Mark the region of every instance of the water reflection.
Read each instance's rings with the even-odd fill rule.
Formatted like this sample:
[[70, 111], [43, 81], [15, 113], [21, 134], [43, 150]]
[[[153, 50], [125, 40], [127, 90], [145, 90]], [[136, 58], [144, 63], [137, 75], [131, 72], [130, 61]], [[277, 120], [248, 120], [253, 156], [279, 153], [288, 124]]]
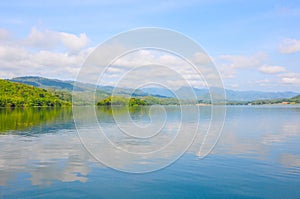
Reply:
[[89, 172], [88, 161], [91, 161], [87, 153], [82, 149], [80, 144], [78, 141], [76, 134], [70, 135], [61, 133], [68, 133], [66, 132], [59, 132], [59, 136], [51, 134], [38, 137], [21, 137], [14, 135], [9, 135], [1, 138], [0, 169], [1, 170], [0, 177], [0, 184], [4, 185], [10, 180], [6, 177], [12, 178], [16, 177], [19, 173], [27, 172], [30, 173], [30, 180], [33, 185], [43, 185], [50, 184], [54, 180], [60, 180], [64, 182], [76, 181], [77, 180], [83, 182], [87, 180], [86, 176]]
[[286, 154], [281, 154], [279, 159], [280, 163], [284, 166], [288, 168], [297, 168], [298, 172], [300, 172], [300, 155], [298, 154], [292, 154], [284, 153]]
[[[37, 129], [38, 128], [44, 126], [42, 125], [46, 125], [50, 128], [53, 125], [55, 125], [59, 123], [63, 125], [67, 125], [74, 120], [72, 120], [72, 108], [45, 108], [37, 107], [35, 108], [17, 108], [13, 109], [7, 108], [0, 108], [0, 134], [14, 133], [21, 134], [27, 132], [31, 135], [34, 133], [33, 128]], [[48, 131], [41, 131], [38, 133], [45, 133]], [[45, 130], [47, 129], [42, 129]]]
[[[88, 174], [92, 172], [91, 164], [96, 162], [82, 146], [76, 133], [70, 109], [47, 109], [9, 110], [1, 109], [0, 114], [1, 121], [0, 152], [0, 185], [4, 186], [15, 181], [20, 173], [28, 173], [31, 185], [50, 185], [54, 181], [71, 182], [78, 181], [83, 183], [88, 180]], [[269, 168], [281, 166], [281, 173], [300, 174], [300, 153], [299, 149], [300, 137], [300, 128], [299, 121], [300, 107], [285, 107], [229, 107], [223, 134], [219, 142], [209, 157], [213, 159], [222, 156], [240, 158], [250, 158], [263, 163]], [[132, 151], [138, 146], [144, 146], [145, 150], [154, 144], [162, 144], [172, 136], [172, 124], [165, 130], [165, 134], [158, 140], [148, 140], [138, 141], [119, 134], [116, 129], [111, 110], [104, 108], [99, 108], [96, 112], [99, 121], [103, 122], [106, 129], [111, 139], [122, 147]], [[132, 118], [137, 122], [149, 122], [149, 116], [146, 109], [140, 108], [131, 110]], [[203, 138], [199, 135], [190, 149], [188, 153], [196, 157]], [[203, 129], [207, 128], [210, 114], [209, 108], [203, 107], [201, 113]], [[174, 123], [179, 120], [177, 107], [173, 107], [167, 113]], [[131, 159], [133, 166], [147, 167], [148, 162]], [[114, 156], [120, 165], [128, 163], [128, 159], [121, 156]], [[82, 116], [87, 122], [91, 116], [87, 111]], [[92, 131], [95, 126], [91, 124], [86, 127]], [[121, 116], [125, 110], [121, 109], [119, 113]], [[177, 150], [175, 147], [170, 150]], [[195, 163], [200, 164], [201, 160]], [[196, 170], [191, 172], [200, 172]], [[239, 164], [238, 160], [235, 164]]]

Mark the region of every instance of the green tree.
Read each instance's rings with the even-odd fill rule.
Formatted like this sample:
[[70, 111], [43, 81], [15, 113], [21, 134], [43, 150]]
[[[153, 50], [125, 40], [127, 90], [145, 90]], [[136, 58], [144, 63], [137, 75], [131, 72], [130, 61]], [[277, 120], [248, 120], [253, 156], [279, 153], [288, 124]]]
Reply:
[[31, 86], [19, 83], [12, 82], [5, 80], [1, 80], [0, 78], [0, 107], [22, 107], [45, 106], [70, 106], [71, 104], [70, 102], [61, 99], [53, 93], [48, 91], [44, 89], [38, 88]]

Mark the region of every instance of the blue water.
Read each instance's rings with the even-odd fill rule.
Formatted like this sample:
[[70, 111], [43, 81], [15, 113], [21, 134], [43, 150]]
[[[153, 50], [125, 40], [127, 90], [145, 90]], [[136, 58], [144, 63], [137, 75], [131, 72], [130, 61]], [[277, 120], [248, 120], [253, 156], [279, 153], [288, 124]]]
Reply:
[[[0, 198], [139, 198], [300, 198], [300, 106], [233, 106], [227, 108], [227, 114], [222, 134], [217, 144], [208, 156], [201, 158], [197, 155], [199, 142], [195, 141], [193, 145], [174, 163], [162, 169], [148, 173], [140, 174], [125, 173], [105, 166], [94, 159], [85, 149], [79, 140], [70, 110], [59, 110], [53, 117], [40, 112], [39, 118], [50, 118], [21, 128], [19, 127], [3, 128], [0, 137]], [[97, 114], [107, 126], [115, 125], [107, 112], [98, 109]], [[167, 113], [175, 122], [179, 112], [179, 108], [174, 107]], [[149, 117], [143, 117], [143, 113], [137, 111], [134, 118], [137, 122], [141, 120], [149, 121]], [[209, 118], [209, 107], [200, 107], [203, 119]], [[7, 112], [1, 111], [2, 118], [16, 115], [13, 111]], [[24, 114], [27, 110], [14, 110]], [[2, 123], [7, 121], [1, 119]]]

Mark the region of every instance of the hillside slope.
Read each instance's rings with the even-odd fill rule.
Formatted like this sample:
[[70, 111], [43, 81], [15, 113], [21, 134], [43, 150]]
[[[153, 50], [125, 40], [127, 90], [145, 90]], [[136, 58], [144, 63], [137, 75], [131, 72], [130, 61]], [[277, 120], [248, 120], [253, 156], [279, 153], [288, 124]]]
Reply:
[[298, 95], [290, 99], [290, 102], [300, 103], [300, 95]]
[[70, 104], [71, 103], [60, 99], [52, 93], [47, 91], [47, 90], [19, 83], [11, 82], [7, 80], [1, 80], [0, 78], [0, 107], [22, 107], [45, 106], [69, 106]]
[[[117, 95], [125, 96], [130, 95], [135, 97], [139, 97], [152, 96], [160, 98], [175, 98], [174, 94], [169, 90], [165, 88], [161, 88], [153, 87], [143, 88], [134, 90], [129, 88], [116, 88], [112, 86], [94, 85], [91, 84], [72, 81], [66, 81], [55, 79], [51, 79], [35, 76], [27, 76], [23, 77], [18, 77], [10, 79], [9, 81], [22, 83], [49, 90], [62, 91], [69, 92], [73, 91], [74, 84], [76, 85], [74, 91], [80, 95], [84, 96], [86, 92], [94, 92], [96, 87], [97, 93], [96, 92], [97, 99], [104, 99], [112, 94], [113, 90]], [[251, 91], [238, 91], [225, 89], [227, 101], [242, 101], [246, 102], [256, 100], [286, 99], [291, 98], [300, 94], [295, 92], [273, 92]], [[201, 89], [197, 88], [193, 88], [195, 94], [199, 100], [204, 101], [210, 101], [210, 94], [208, 89], [203, 88]], [[190, 88], [182, 87], [175, 91], [182, 96], [186, 96], [187, 99], [191, 97], [187, 94]], [[220, 88], [212, 88], [211, 92], [217, 93], [224, 92]], [[83, 99], [83, 101], [90, 100], [88, 99]]]
[[[237, 91], [226, 89], [225, 88], [226, 96], [226, 100], [229, 101], [243, 101], [264, 100], [288, 98], [290, 98], [300, 94], [299, 93], [293, 92], [273, 92], [251, 91]], [[193, 90], [199, 101], [200, 100], [209, 101], [210, 99], [210, 92], [212, 92], [216, 94], [224, 92], [223, 91], [223, 90], [219, 88], [212, 88], [211, 91], [207, 90], [209, 89], [205, 89], [193, 88]], [[175, 97], [173, 93], [171, 93], [168, 89], [164, 88], [156, 88], [152, 87], [154, 88], [150, 88], [142, 89], [142, 90], [148, 93], [153, 95], [154, 94], [169, 97]], [[175, 91], [182, 96], [187, 96], [188, 99], [190, 95], [188, 95], [190, 88], [186, 87], [182, 87]]]
[[[100, 98], [104, 98], [108, 96], [112, 93], [115, 88], [111, 86], [97, 86], [92, 84], [73, 81], [66, 81], [55, 79], [50, 79], [42, 77], [36, 76], [26, 76], [22, 77], [18, 77], [10, 79], [8, 81], [21, 83], [34, 86], [39, 88], [43, 88], [49, 90], [62, 91], [73, 92], [71, 91], [80, 92], [93, 92], [97, 87], [97, 94]], [[127, 95], [131, 94], [134, 96], [145, 96], [149, 94], [143, 92], [139, 89], [135, 90], [127, 88], [117, 88], [114, 92], [120, 95]]]
[[[15, 82], [21, 83], [34, 86], [36, 87], [45, 88], [49, 88], [61, 90], [66, 90], [71, 91], [73, 90], [73, 86], [72, 82], [66, 82], [59, 80], [55, 79], [51, 79], [35, 76], [26, 76], [24, 77], [18, 77], [10, 79], [10, 81]], [[81, 91], [84, 90], [79, 88], [80, 92]]]

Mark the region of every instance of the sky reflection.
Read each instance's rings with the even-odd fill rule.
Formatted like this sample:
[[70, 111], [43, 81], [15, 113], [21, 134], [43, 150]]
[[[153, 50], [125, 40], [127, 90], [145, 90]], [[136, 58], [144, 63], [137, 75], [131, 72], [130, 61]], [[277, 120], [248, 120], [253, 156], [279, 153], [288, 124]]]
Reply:
[[[63, 127], [60, 122], [52, 122], [39, 127], [40, 131], [51, 128], [56, 130], [50, 133], [38, 134], [33, 134], [29, 136], [31, 129], [21, 131], [19, 135], [11, 129], [10, 134], [0, 136], [0, 185], [4, 186], [17, 179], [18, 173], [29, 173], [29, 179], [32, 185], [49, 185], [56, 180], [63, 182], [71, 182], [78, 181], [83, 183], [87, 181], [89, 173], [92, 172], [92, 164], [98, 162], [83, 148], [72, 123]], [[283, 172], [295, 173], [299, 176], [300, 168], [300, 153], [299, 149], [300, 137], [300, 126], [298, 122], [299, 114], [299, 107], [292, 107], [284, 109], [273, 107], [268, 107], [261, 109], [242, 107], [228, 107], [227, 119], [222, 136], [212, 153], [207, 157], [211, 158], [223, 156], [230, 156], [238, 158], [249, 158], [262, 162], [270, 167], [275, 165], [279, 165], [283, 168]], [[120, 137], [115, 131], [115, 124], [108, 122], [104, 128], [107, 128], [112, 139], [120, 144], [123, 148], [132, 149], [142, 144], [147, 150], [147, 146], [159, 145], [164, 143], [164, 139], [168, 140], [174, 129], [170, 126], [160, 138], [158, 142], [154, 141], [144, 140], [140, 142], [136, 139], [131, 139], [124, 137]], [[158, 161], [163, 161], [164, 157], [168, 158], [168, 153], [159, 157], [153, 162], [150, 162], [133, 159], [129, 160], [124, 157], [110, 157], [117, 159], [119, 165], [130, 167], [147, 167], [147, 164], [154, 164]], [[192, 154], [196, 158], [202, 139], [200, 130], [200, 135], [196, 139], [187, 154]], [[175, 147], [170, 149], [169, 154], [179, 149]], [[205, 131], [205, 119], [202, 124]], [[99, 168], [106, 168], [98, 163]], [[94, 128], [92, 124], [89, 128], [91, 130]], [[174, 121], [178, 117], [173, 117]]]

